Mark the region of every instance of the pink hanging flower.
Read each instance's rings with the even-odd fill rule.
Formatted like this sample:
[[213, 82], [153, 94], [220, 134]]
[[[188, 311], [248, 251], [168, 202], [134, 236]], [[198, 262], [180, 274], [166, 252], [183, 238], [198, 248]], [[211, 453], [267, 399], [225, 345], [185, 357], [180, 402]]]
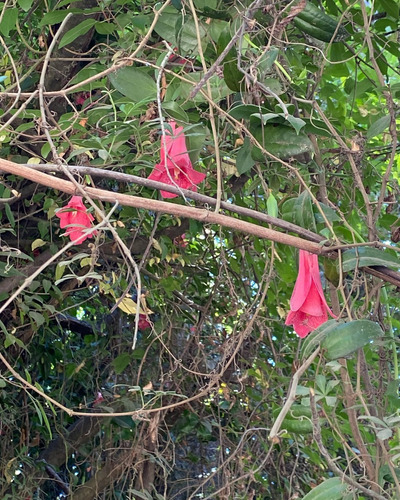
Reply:
[[93, 402], [92, 405], [94, 406], [101, 403], [101, 402], [105, 401], [105, 400], [101, 392], [99, 391], [98, 390], [96, 398]]
[[144, 330], [150, 328], [151, 328], [151, 324], [148, 320], [146, 315], [144, 314], [140, 314], [139, 316], [138, 329], [140, 330]]
[[91, 235], [84, 234], [85, 229], [91, 227], [94, 217], [86, 211], [88, 210], [83, 203], [82, 197], [78, 196], [72, 196], [72, 197], [68, 204], [57, 212], [56, 216], [60, 218], [60, 227], [63, 228], [67, 227], [65, 235], [71, 237], [69, 239], [77, 244], [83, 243], [87, 238], [92, 237], [94, 233], [90, 234]]
[[173, 241], [175, 246], [183, 248], [186, 248], [188, 245], [188, 240], [186, 240], [186, 234], [184, 233], [180, 235], [176, 237], [175, 237]]
[[328, 306], [324, 296], [319, 272], [318, 259], [317, 255], [300, 249], [299, 264], [299, 272], [290, 301], [290, 311], [285, 322], [286, 325], [293, 325], [294, 330], [300, 338], [304, 338], [312, 331], [328, 320], [328, 312], [334, 319], [336, 317]]
[[[155, 181], [162, 182], [169, 185], [178, 186], [184, 189], [190, 189], [197, 192], [197, 184], [201, 183], [205, 178], [205, 174], [194, 170], [188, 154], [183, 127], [177, 127], [176, 121], [171, 121], [172, 135], [166, 130], [166, 136], [161, 138], [161, 151], [160, 153], [161, 159], [160, 163], [156, 164], [152, 172], [148, 178]], [[164, 198], [173, 198], [179, 195], [160, 190], [161, 194]]]

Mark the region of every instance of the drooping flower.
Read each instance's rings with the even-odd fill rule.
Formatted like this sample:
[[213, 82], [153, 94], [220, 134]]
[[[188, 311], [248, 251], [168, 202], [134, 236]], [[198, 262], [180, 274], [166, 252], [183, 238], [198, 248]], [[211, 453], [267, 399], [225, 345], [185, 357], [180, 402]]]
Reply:
[[328, 312], [332, 317], [337, 318], [328, 306], [324, 296], [319, 272], [318, 259], [317, 255], [300, 249], [299, 264], [299, 272], [290, 301], [290, 311], [284, 324], [292, 326], [299, 337], [304, 338], [312, 331], [328, 320]]
[[[205, 174], [194, 170], [187, 150], [185, 136], [183, 132], [183, 127], [178, 126], [174, 120], [169, 123], [172, 130], [172, 136], [167, 129], [165, 137], [161, 137], [161, 142], [160, 163], [156, 164], [152, 172], [147, 178], [167, 184], [197, 191], [197, 185], [204, 180]], [[179, 195], [161, 190], [161, 195], [165, 198], [173, 198]]]
[[97, 394], [96, 398], [93, 402], [92, 405], [94, 406], [101, 403], [101, 402], [105, 401], [105, 399], [102, 394], [102, 392], [98, 391]]
[[56, 216], [60, 218], [60, 228], [67, 228], [65, 235], [70, 237], [70, 240], [78, 244], [83, 243], [87, 238], [92, 237], [94, 233], [88, 235], [84, 233], [85, 229], [91, 227], [94, 217], [86, 211], [88, 210], [83, 203], [82, 197], [78, 196], [72, 196], [72, 197], [68, 204], [57, 212]]
[[139, 315], [138, 329], [140, 330], [144, 330], [150, 328], [151, 328], [151, 323], [148, 321], [147, 316], [148, 315], [142, 314]]
[[175, 246], [183, 248], [186, 248], [188, 245], [188, 241], [186, 238], [186, 234], [184, 233], [174, 238], [173, 242]]

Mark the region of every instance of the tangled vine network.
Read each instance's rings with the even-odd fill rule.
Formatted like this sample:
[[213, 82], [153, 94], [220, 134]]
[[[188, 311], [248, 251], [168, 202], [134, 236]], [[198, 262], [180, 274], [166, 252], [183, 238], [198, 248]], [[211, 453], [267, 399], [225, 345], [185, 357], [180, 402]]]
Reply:
[[238, 499], [400, 499], [400, 419], [398, 354], [400, 319], [400, 214], [399, 197], [400, 161], [397, 134], [400, 89], [399, 6], [395, 0], [356, 3], [349, 0], [168, 0], [161, 2], [134, 0], [5, 0], [0, 6], [0, 334], [0, 498], [5, 500]]

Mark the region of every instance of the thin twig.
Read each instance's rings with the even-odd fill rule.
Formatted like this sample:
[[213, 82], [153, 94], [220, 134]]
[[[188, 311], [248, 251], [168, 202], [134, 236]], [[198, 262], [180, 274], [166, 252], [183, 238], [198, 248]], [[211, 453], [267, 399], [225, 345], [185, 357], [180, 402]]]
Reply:
[[[221, 160], [219, 146], [219, 141], [215, 121], [214, 108], [210, 103], [209, 105], [210, 122], [213, 136], [215, 155], [215, 160], [217, 171], [217, 193], [215, 209], [217, 213], [220, 211], [222, 196], [222, 173]], [[207, 73], [207, 66], [202, 47], [202, 42], [199, 23], [193, 0], [188, 0], [191, 9], [196, 31], [196, 35], [198, 44], [198, 50], [204, 73]], [[212, 88], [208, 79], [206, 83], [207, 89], [207, 94], [212, 101]]]
[[160, 121], [162, 149], [164, 154], [164, 158], [160, 159], [164, 162], [166, 172], [168, 177], [172, 184], [179, 192], [178, 194], [182, 195], [185, 202], [188, 202], [181, 188], [175, 181], [168, 167], [168, 159], [174, 163], [174, 167], [180, 170], [178, 166], [173, 162], [175, 162], [174, 158], [169, 157], [168, 153], [168, 149], [166, 143], [166, 134], [164, 121], [163, 116], [161, 93], [161, 82], [165, 67], [168, 61], [170, 56], [173, 52], [173, 48], [166, 43], [168, 42], [164, 42], [167, 48], [167, 52], [162, 61], [160, 65], [156, 81], [157, 95], [157, 101], [159, 120]]
[[[374, 222], [379, 218], [381, 209], [384, 201], [387, 185], [389, 180], [396, 156], [396, 149], [398, 144], [395, 106], [391, 92], [387, 89], [385, 89], [385, 81], [383, 75], [374, 55], [375, 51], [372, 41], [370, 30], [370, 20], [367, 15], [365, 4], [361, 1], [360, 6], [363, 18], [365, 39], [368, 47], [369, 57], [379, 82], [380, 87], [383, 89], [383, 94], [385, 98], [390, 119], [389, 127], [392, 143], [390, 158], [381, 182], [381, 187], [377, 203], [374, 212]], [[371, 9], [371, 18], [373, 13], [373, 9]]]
[[[105, 217], [104, 212], [96, 205], [88, 194], [80, 184], [75, 179], [68, 169], [64, 165], [63, 161], [59, 155], [49, 131], [49, 127], [47, 122], [43, 91], [47, 68], [49, 63], [51, 54], [66, 23], [72, 14], [68, 14], [55, 35], [46, 55], [41, 74], [38, 87], [39, 91], [39, 102], [42, 120], [42, 126], [53, 155], [55, 161], [63, 173], [69, 178], [75, 189], [83, 195], [93, 207], [96, 212], [103, 220], [115, 239], [124, 255], [133, 267], [137, 282], [136, 286], [137, 292], [137, 308], [135, 318], [135, 329], [133, 339], [132, 349], [135, 349], [140, 316], [141, 277], [137, 265], [125, 243], [122, 240], [113, 226], [109, 223], [109, 217]], [[112, 211], [114, 211], [119, 202], [115, 202], [117, 203]]]
[[309, 367], [312, 363], [320, 351], [320, 347], [318, 347], [307, 359], [299, 368], [294, 374], [291, 380], [290, 389], [286, 401], [275, 422], [269, 434], [268, 439], [273, 441], [275, 443], [279, 443], [279, 433], [284, 419], [289, 411], [295, 400], [297, 387], [300, 379], [303, 374]]
[[3, 37], [0, 36], [0, 42], [7, 54], [12, 66], [16, 82], [17, 89], [17, 93], [14, 99], [14, 102], [10, 105], [9, 109], [4, 111], [4, 115], [8, 114], [14, 107], [20, 98], [21, 93], [21, 89], [19, 77], [17, 67], [16, 67], [14, 59], [7, 46], [3, 38]]
[[[0, 307], [0, 314], [5, 311], [5, 310], [21, 292], [31, 284], [33, 280], [53, 262], [70, 248], [75, 245], [76, 245], [76, 241], [71, 241], [60, 249], [58, 252], [53, 255], [43, 264], [24, 280], [24, 281], [20, 286]], [[111, 216], [117, 207], [119, 203], [115, 203], [115, 204], [106, 217], [100, 223], [93, 227], [83, 230], [81, 234], [88, 235], [93, 234], [96, 230], [100, 229], [107, 224]]]
[[328, 465], [332, 472], [333, 472], [345, 482], [351, 486], [361, 491], [369, 497], [381, 500], [386, 500], [388, 498], [368, 489], [361, 485], [341, 471], [330, 456], [322, 441], [321, 430], [315, 399], [315, 393], [313, 388], [310, 388], [310, 405], [312, 414], [313, 432], [314, 438], [320, 452], [327, 462]]
[[189, 99], [193, 99], [206, 83], [215, 73], [219, 66], [223, 61], [229, 52], [234, 46], [237, 41], [243, 34], [245, 30], [249, 20], [251, 20], [255, 12], [262, 4], [263, 0], [255, 0], [248, 8], [244, 16], [244, 20], [241, 26], [235, 33], [225, 48], [220, 55], [215, 61], [199, 82], [193, 89], [189, 95]]

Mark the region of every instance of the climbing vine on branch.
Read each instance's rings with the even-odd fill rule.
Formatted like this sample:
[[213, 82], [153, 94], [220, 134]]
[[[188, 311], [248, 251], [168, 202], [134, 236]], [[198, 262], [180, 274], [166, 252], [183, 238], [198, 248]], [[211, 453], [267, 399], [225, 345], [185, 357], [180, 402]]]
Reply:
[[275, 2], [223, 0], [169, 0], [157, 3], [132, 0], [51, 1], [17, 0], [0, 4], [0, 216], [0, 497], [5, 499], [238, 498], [399, 498], [399, 458], [398, 338], [400, 269], [398, 125], [399, 70], [399, 6], [392, 0], [361, 4], [342, 0]]

